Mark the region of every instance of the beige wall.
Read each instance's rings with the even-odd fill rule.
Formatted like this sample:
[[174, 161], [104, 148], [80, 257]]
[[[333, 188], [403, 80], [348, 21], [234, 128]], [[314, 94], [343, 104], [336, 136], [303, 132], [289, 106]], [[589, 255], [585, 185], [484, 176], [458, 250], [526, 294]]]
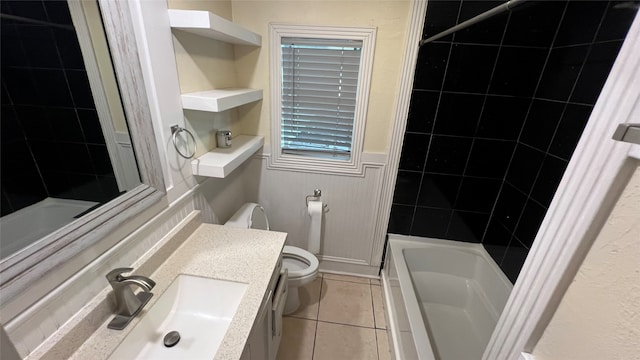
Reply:
[[596, 240], [548, 326], [533, 352], [537, 360], [569, 360], [573, 359], [588, 360], [617, 360], [640, 359], [640, 168], [638, 168], [616, 205]]
[[254, 1], [232, 0], [233, 21], [263, 36], [263, 47], [259, 49], [239, 46], [235, 48], [237, 76], [239, 86], [264, 89], [264, 101], [241, 107], [238, 111], [240, 128], [243, 133], [265, 135], [265, 142], [270, 142], [270, 118], [269, 48], [268, 25], [272, 22], [291, 24], [378, 27], [377, 37], [364, 145], [364, 151], [386, 153], [390, 139], [396, 96], [406, 40], [406, 31], [410, 10], [410, 2], [405, 0], [385, 1], [362, 1], [344, 0], [340, 1], [320, 0], [296, 1]]
[[[180, 83], [182, 93], [237, 86], [234, 61], [233, 45], [223, 42], [183, 32], [173, 31], [174, 47]], [[196, 10], [204, 10], [212, 12], [231, 21], [231, 1], [213, 1], [169, 0], [167, 6], [171, 9]]]

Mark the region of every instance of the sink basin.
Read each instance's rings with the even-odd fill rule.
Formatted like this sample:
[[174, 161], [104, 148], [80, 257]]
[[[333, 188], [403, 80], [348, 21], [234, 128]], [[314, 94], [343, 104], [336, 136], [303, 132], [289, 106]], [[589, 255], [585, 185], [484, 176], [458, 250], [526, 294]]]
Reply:
[[[109, 359], [213, 359], [235, 313], [247, 287], [247, 284], [187, 275], [179, 275], [149, 310], [141, 315], [141, 319], [111, 355]], [[174, 347], [165, 347], [164, 336], [172, 330], [180, 333], [180, 341]]]

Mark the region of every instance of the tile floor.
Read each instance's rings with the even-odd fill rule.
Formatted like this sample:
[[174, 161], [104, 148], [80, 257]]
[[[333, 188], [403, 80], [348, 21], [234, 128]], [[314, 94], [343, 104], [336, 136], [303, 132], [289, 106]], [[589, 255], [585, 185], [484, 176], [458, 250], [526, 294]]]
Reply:
[[390, 360], [389, 349], [380, 282], [376, 280], [358, 277], [321, 273], [313, 282], [300, 289], [301, 307], [294, 313], [283, 318], [283, 335], [276, 360], [338, 360], [347, 359], [370, 360]]

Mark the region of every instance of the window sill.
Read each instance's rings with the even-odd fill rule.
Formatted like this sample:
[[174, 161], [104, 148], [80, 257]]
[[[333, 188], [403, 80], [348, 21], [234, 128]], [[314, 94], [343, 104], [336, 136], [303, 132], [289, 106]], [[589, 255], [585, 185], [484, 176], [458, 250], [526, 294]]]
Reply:
[[312, 173], [319, 174], [327, 174], [358, 177], [363, 177], [365, 174], [365, 169], [369, 166], [375, 166], [377, 167], [386, 165], [386, 154], [370, 153], [363, 153], [356, 159], [351, 159], [350, 161], [340, 160], [333, 160], [285, 154], [278, 156], [273, 155], [267, 151], [273, 150], [269, 146], [265, 146], [261, 154], [262, 157], [267, 159], [267, 169], [271, 170], [275, 170]]

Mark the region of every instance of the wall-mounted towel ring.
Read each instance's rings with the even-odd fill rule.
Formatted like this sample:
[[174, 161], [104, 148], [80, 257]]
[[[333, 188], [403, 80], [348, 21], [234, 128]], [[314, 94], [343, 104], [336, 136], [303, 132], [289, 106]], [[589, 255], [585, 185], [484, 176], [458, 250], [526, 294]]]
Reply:
[[[172, 136], [172, 140], [175, 148], [179, 155], [187, 159], [194, 158], [192, 157], [196, 154], [197, 148], [197, 144], [196, 140], [194, 136], [188, 129], [180, 127], [179, 125], [173, 125], [172, 127], [171, 125]], [[178, 146], [177, 141], [177, 135], [181, 132], [185, 132], [190, 136], [193, 141], [194, 144], [193, 151], [190, 155], [186, 155], [181, 152]], [[187, 143], [188, 146], [188, 140], [186, 143]], [[187, 149], [188, 151], [188, 147], [187, 145]]]

